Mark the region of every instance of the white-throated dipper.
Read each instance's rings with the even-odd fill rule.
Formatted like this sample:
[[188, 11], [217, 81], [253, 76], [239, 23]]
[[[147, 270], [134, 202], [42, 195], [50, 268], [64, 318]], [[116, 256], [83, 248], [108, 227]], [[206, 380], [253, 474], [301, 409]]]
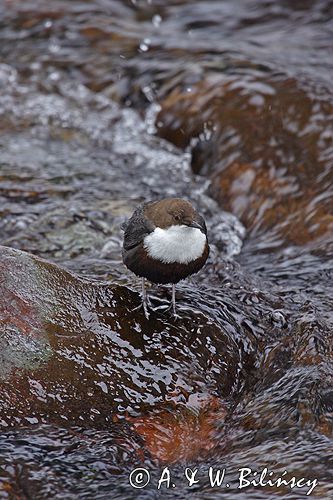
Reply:
[[203, 217], [199, 215], [190, 202], [179, 198], [169, 198], [158, 201], [154, 201], [145, 203], [136, 208], [129, 220], [122, 227], [124, 231], [123, 254], [123, 262], [131, 271], [142, 278], [142, 303], [146, 317], [149, 317], [146, 291], [145, 286], [145, 278], [154, 283], [161, 284], [172, 283], [172, 307], [175, 314], [175, 284], [181, 280], [199, 271], [205, 263], [209, 254], [206, 225]]

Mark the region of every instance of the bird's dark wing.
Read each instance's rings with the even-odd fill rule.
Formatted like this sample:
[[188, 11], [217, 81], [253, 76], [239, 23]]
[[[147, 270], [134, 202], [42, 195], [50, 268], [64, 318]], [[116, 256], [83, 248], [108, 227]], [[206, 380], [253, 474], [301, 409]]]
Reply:
[[125, 250], [129, 250], [133, 248], [142, 243], [144, 237], [151, 233], [155, 228], [154, 224], [144, 217], [144, 209], [146, 204], [140, 206], [136, 209], [131, 217], [128, 221], [126, 225], [123, 223], [124, 235], [124, 239], [123, 246]]

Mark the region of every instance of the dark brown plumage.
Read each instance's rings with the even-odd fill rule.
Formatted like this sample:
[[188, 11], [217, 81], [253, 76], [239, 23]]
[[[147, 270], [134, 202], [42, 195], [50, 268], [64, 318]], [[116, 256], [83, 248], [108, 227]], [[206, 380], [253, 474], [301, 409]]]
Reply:
[[143, 306], [148, 315], [144, 282], [145, 278], [154, 283], [173, 283], [173, 306], [175, 311], [175, 292], [174, 285], [179, 281], [199, 271], [206, 261], [209, 254], [209, 247], [207, 239], [207, 230], [204, 220], [188, 201], [177, 198], [169, 198], [158, 201], [146, 203], [136, 208], [133, 214], [124, 227], [123, 260], [125, 265], [138, 276], [142, 277]]

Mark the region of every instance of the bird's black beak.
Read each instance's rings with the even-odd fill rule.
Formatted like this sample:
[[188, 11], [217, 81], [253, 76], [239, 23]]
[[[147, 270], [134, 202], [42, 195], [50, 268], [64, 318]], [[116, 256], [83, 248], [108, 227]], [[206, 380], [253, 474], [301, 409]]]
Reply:
[[203, 226], [198, 222], [194, 220], [192, 221], [191, 222], [186, 224], [188, 227], [196, 228], [202, 231], [204, 230]]

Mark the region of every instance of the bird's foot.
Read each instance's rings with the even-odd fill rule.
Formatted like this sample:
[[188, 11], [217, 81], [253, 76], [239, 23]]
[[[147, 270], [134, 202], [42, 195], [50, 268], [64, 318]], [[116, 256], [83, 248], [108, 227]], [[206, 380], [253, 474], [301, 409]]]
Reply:
[[170, 313], [175, 319], [179, 319], [181, 317], [177, 312], [175, 306], [171, 301], [170, 303], [161, 305], [154, 309], [157, 310], [162, 310], [163, 313]]
[[149, 301], [142, 301], [139, 305], [132, 309], [131, 312], [134, 312], [139, 310], [142, 308], [144, 312], [146, 319], [149, 319], [150, 315], [149, 311], [150, 305], [148, 302]]
[[173, 318], [176, 320], [181, 318], [181, 317], [177, 312], [175, 308], [171, 305], [169, 308], [170, 314], [172, 314]]
[[[150, 301], [149, 306], [149, 308], [153, 311], [163, 311], [168, 309], [169, 307], [169, 305], [165, 300], [155, 296], [154, 295], [153, 299], [153, 303]], [[160, 305], [154, 305], [152, 304], [154, 303], [158, 303]]]
[[[175, 319], [179, 319], [180, 315], [177, 314], [176, 310], [175, 289], [173, 285], [172, 299], [170, 303], [166, 302], [166, 300], [158, 297], [153, 296], [153, 303], [150, 298], [147, 294], [144, 287], [144, 281], [142, 284], [142, 299], [139, 305], [132, 309], [132, 312], [137, 311], [143, 308], [144, 313], [146, 318], [149, 319], [150, 315], [150, 311], [156, 312], [160, 311], [164, 313], [169, 311]], [[160, 305], [152, 305], [157, 302]]]

